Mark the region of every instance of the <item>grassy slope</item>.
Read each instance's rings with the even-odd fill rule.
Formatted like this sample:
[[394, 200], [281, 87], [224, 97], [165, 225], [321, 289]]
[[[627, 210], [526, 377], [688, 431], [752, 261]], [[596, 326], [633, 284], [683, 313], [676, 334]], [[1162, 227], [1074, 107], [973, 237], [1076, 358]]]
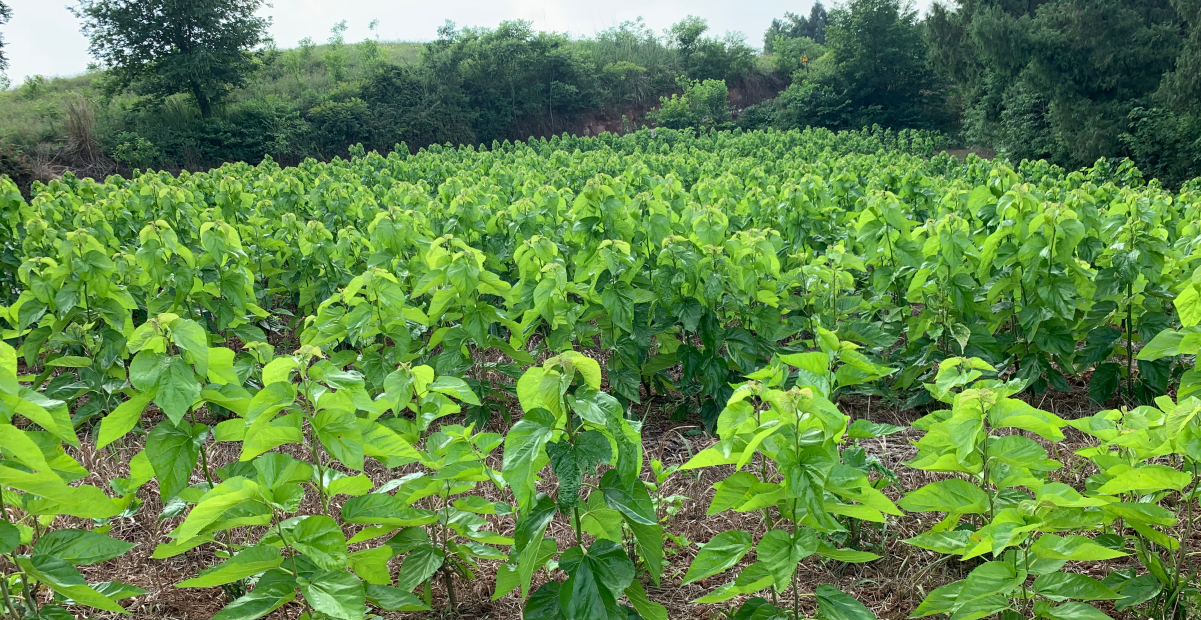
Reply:
[[[67, 140], [67, 114], [65, 105], [68, 100], [82, 98], [91, 101], [101, 131], [115, 114], [137, 104], [138, 97], [126, 94], [105, 102], [99, 90], [101, 73], [92, 72], [76, 76], [33, 79], [0, 93], [0, 147], [16, 148], [28, 156], [48, 156]], [[323, 93], [338, 86], [321, 61], [322, 54], [330, 48], [327, 44], [311, 48], [307, 62], [300, 48], [281, 50], [274, 63], [255, 74], [244, 87], [235, 91], [230, 98], [230, 103], [273, 96], [292, 100], [305, 96], [306, 92]], [[383, 60], [398, 64], [412, 64], [418, 62], [423, 44], [416, 42], [379, 42]], [[347, 78], [354, 79], [363, 74], [365, 67], [357, 44], [346, 44]], [[288, 72], [290, 62], [299, 67], [299, 72]]]

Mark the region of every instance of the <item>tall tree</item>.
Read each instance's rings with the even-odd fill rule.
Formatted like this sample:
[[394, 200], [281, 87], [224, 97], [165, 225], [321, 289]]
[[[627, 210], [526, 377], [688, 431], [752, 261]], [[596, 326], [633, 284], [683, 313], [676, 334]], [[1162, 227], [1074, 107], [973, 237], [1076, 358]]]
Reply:
[[190, 93], [204, 116], [209, 116], [213, 108], [231, 89], [242, 85], [253, 66], [252, 49], [264, 41], [269, 20], [256, 15], [264, 0], [82, 0], [73, 11], [83, 22], [82, 31], [90, 40], [89, 52], [109, 68], [107, 85], [111, 92], [131, 88], [142, 94], [160, 98], [178, 93]]
[[773, 19], [764, 36], [764, 52], [769, 53], [774, 52], [774, 42], [777, 36], [792, 39], [807, 37], [822, 45], [825, 41], [825, 30], [829, 21], [829, 15], [822, 2], [818, 0], [811, 8], [809, 16], [806, 17], [787, 11], [782, 19]]
[[[0, 26], [6, 23], [11, 19], [12, 15], [11, 9], [1, 0], [0, 1]], [[0, 35], [0, 73], [8, 69], [8, 59], [4, 52], [4, 40], [2, 35]]]
[[932, 75], [927, 66], [927, 50], [917, 13], [909, 2], [902, 0], [852, 0], [832, 11], [825, 33], [826, 54], [814, 77], [818, 83], [829, 87], [849, 102], [851, 108], [859, 110], [854, 125], [877, 123], [893, 127], [912, 127], [927, 124], [923, 111], [924, 100], [932, 87]]
[[953, 9], [935, 5], [927, 20], [933, 66], [952, 82], [956, 98], [963, 106], [965, 135], [975, 142], [1000, 147], [1016, 158], [1047, 158], [1068, 166], [1089, 165], [1101, 156], [1121, 155], [1130, 112], [1158, 89], [1164, 73], [1171, 70], [1181, 49], [1182, 19], [1169, 0], [958, 0]]
[[1201, 0], [1172, 0], [1172, 4], [1180, 15], [1187, 23], [1187, 34], [1173, 70], [1164, 76], [1158, 93], [1163, 101], [1174, 110], [1180, 111], [1197, 112], [1201, 106]]

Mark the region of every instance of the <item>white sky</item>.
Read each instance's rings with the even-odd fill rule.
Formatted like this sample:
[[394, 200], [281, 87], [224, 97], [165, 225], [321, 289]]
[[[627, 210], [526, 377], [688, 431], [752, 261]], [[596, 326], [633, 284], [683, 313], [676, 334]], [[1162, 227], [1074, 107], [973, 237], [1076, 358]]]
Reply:
[[[273, 6], [262, 12], [273, 17], [271, 34], [281, 48], [292, 47], [306, 35], [321, 43], [329, 36], [329, 27], [345, 18], [348, 22], [347, 41], [359, 41], [366, 37], [370, 20], [379, 19], [378, 36], [385, 40], [427, 41], [436, 37], [436, 30], [447, 18], [462, 26], [494, 26], [504, 19], [532, 19], [535, 29], [556, 31], [585, 36], [641, 15], [650, 27], [659, 32], [690, 13], [708, 19], [713, 35], [735, 30], [747, 35], [749, 45], [760, 46], [762, 34], [772, 20], [789, 10], [807, 15], [813, 0], [603, 0], [588, 2], [561, 0], [447, 0], [432, 2], [425, 0], [274, 0]], [[1, 28], [10, 65], [8, 74], [15, 86], [28, 75], [72, 75], [84, 72], [89, 61], [86, 39], [80, 34], [78, 20], [67, 10], [68, 0], [6, 0], [13, 12], [13, 20]], [[933, 0], [915, 0], [918, 7], [925, 9]]]

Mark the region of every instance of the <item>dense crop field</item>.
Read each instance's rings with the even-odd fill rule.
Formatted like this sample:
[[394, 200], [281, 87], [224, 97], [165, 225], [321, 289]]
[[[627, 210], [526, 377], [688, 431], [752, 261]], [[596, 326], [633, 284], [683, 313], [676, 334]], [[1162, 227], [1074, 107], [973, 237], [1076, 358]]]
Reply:
[[1077, 620], [1125, 617], [1181, 618], [1194, 613], [1201, 376], [1193, 366], [1201, 335], [1201, 194], [1190, 185], [1175, 194], [1143, 181], [1136, 169], [1103, 161], [1083, 172], [936, 155], [936, 137], [904, 132], [679, 133], [659, 130], [627, 135], [358, 156], [328, 163], [228, 165], [207, 173], [54, 181], [26, 203], [10, 182], [0, 180], [0, 408], [1, 612], [11, 620], [89, 615], [248, 620], [266, 615], [357, 620], [371, 614], [589, 620], [692, 618], [865, 620], [929, 615]]

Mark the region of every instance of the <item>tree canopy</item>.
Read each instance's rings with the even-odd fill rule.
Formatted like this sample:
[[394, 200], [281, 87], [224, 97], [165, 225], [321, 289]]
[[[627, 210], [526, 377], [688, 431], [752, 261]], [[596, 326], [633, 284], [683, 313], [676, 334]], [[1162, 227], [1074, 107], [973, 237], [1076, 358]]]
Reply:
[[808, 17], [802, 16], [792, 12], [786, 12], [782, 19], [773, 19], [764, 36], [764, 53], [770, 53], [774, 52], [776, 38], [795, 39], [806, 37], [820, 44], [825, 43], [825, 30], [829, 21], [829, 15], [822, 2], [818, 0], [812, 7]]
[[[6, 23], [12, 18], [12, 12], [10, 7], [1, 0], [0, 1], [0, 26]], [[2, 33], [0, 36], [0, 73], [8, 69], [8, 60], [4, 50], [5, 44]]]
[[269, 20], [255, 14], [263, 4], [262, 0], [81, 0], [74, 12], [83, 22], [82, 31], [90, 40], [89, 52], [108, 68], [108, 86], [111, 92], [133, 87], [136, 92], [158, 98], [178, 93], [191, 93], [203, 116], [209, 116], [213, 108], [231, 89], [242, 85], [253, 66], [252, 50], [265, 41]]
[[965, 136], [979, 143], [994, 144], [1018, 158], [1048, 158], [1073, 166], [1089, 164], [1099, 157], [1122, 153], [1121, 139], [1128, 126], [1128, 115], [1155, 92], [1181, 51], [1182, 17], [1169, 0], [958, 0], [956, 7], [934, 6], [928, 19], [933, 67], [951, 82], [955, 96], [961, 101]]

